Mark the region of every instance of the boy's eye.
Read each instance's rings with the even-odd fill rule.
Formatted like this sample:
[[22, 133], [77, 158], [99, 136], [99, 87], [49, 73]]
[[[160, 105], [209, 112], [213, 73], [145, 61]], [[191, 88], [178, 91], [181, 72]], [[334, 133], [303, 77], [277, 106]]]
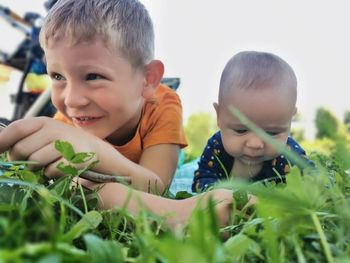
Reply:
[[249, 130], [245, 129], [234, 129], [234, 133], [235, 132], [238, 134], [244, 134]]
[[58, 81], [60, 81], [64, 79], [65, 78], [61, 75], [57, 73], [53, 73], [51, 74], [50, 75], [51, 79]]
[[101, 76], [101, 75], [93, 73], [91, 73], [86, 76], [86, 80], [96, 80], [104, 78]]

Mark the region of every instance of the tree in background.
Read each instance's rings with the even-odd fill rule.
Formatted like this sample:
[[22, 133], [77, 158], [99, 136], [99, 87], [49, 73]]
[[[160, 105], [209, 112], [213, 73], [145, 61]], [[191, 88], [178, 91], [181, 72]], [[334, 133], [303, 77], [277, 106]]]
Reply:
[[346, 110], [348, 111], [345, 111], [344, 115], [344, 119], [343, 121], [345, 125], [347, 128], [348, 132], [350, 132], [350, 110]]
[[216, 122], [216, 118], [210, 113], [199, 112], [191, 115], [188, 119], [185, 125], [185, 131], [188, 142], [188, 146], [185, 149], [185, 162], [191, 161], [199, 157], [203, 151], [208, 139], [215, 133], [218, 129]]
[[337, 119], [330, 111], [322, 107], [317, 109], [315, 123], [317, 132], [316, 134], [316, 138], [320, 139], [325, 138], [330, 138], [330, 139], [334, 138], [337, 134], [339, 124]]
[[300, 142], [305, 140], [305, 131], [303, 127], [301, 122], [302, 118], [301, 114], [298, 112], [293, 116], [292, 123], [291, 135], [296, 141]]

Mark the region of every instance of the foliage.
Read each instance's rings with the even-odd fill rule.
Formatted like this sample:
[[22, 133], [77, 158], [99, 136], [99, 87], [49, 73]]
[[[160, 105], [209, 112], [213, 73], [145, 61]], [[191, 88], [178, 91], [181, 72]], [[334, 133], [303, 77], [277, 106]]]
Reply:
[[349, 125], [350, 125], [350, 110], [347, 110], [344, 114], [344, 122], [343, 120], [344, 124]]
[[344, 114], [344, 119], [343, 121], [345, 126], [347, 130], [347, 132], [350, 132], [350, 110], [347, 110]]
[[[172, 232], [162, 227], [162, 219], [143, 211], [136, 217], [131, 216], [124, 208], [102, 211], [96, 211], [97, 196], [95, 192], [72, 183], [72, 179], [82, 171], [74, 166], [93, 158], [93, 153], [76, 153], [67, 142], [57, 142], [56, 147], [66, 159], [66, 163], [60, 167], [69, 174], [53, 182], [42, 181], [42, 172], [29, 172], [26, 168], [26, 162], [16, 163], [0, 177], [0, 262], [182, 262], [347, 262], [350, 256], [350, 182], [349, 167], [350, 153], [341, 141], [334, 141], [330, 154], [312, 153], [316, 168], [307, 168], [302, 172], [296, 167], [292, 169], [285, 185], [264, 184], [258, 183], [249, 185], [236, 181], [225, 182], [221, 186], [233, 189], [233, 194], [237, 201], [231, 216], [231, 222], [226, 228], [220, 228], [215, 215], [215, 205], [212, 200], [207, 210], [198, 209], [194, 211], [187, 228]], [[253, 207], [245, 205], [248, 193], [258, 197], [258, 203]]]
[[328, 110], [324, 108], [318, 108], [316, 112], [316, 117], [315, 121], [316, 129], [317, 129], [316, 138], [320, 139], [325, 138], [333, 138], [335, 134], [337, 134], [339, 124], [337, 118]]
[[299, 142], [301, 142], [305, 140], [305, 134], [304, 129], [298, 128], [299, 129], [295, 128], [292, 128], [291, 130], [291, 134], [290, 134], [293, 138], [294, 139]]
[[301, 122], [303, 118], [302, 117], [301, 113], [297, 112], [293, 117], [292, 120], [292, 126], [290, 134], [296, 141], [300, 142], [305, 140], [305, 132], [303, 127], [301, 127]]
[[185, 149], [185, 162], [191, 161], [197, 158], [201, 155], [204, 148], [206, 144], [208, 139], [217, 131], [216, 120], [214, 116], [210, 113], [205, 113], [201, 112], [192, 115], [189, 117], [185, 126], [185, 131], [188, 142], [188, 146]]

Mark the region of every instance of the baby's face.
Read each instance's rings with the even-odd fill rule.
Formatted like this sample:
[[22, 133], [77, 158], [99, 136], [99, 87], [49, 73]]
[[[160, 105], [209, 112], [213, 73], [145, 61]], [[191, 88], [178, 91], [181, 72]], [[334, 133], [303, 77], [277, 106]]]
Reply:
[[233, 105], [251, 121], [270, 135], [275, 139], [285, 144], [290, 132], [291, 121], [296, 109], [294, 104], [294, 100], [290, 99], [290, 94], [281, 92], [279, 88], [267, 88], [262, 90], [236, 89], [226, 96], [221, 104], [216, 106], [218, 117], [218, 124], [221, 131], [223, 144], [226, 151], [235, 158], [235, 161], [239, 161], [244, 165], [261, 165], [264, 161], [273, 159], [279, 154], [275, 148], [267, 144], [253, 132], [246, 128], [229, 110], [229, 106]]
[[139, 120], [143, 103], [142, 91], [145, 82], [142, 70], [135, 70], [127, 60], [118, 51], [107, 48], [100, 40], [80, 43], [73, 45], [67, 45], [64, 41], [60, 40], [45, 47], [45, 54], [47, 65], [48, 73], [52, 80], [52, 101], [56, 108], [70, 119], [76, 127], [79, 127], [101, 138], [108, 138], [112, 142], [128, 136], [131, 130], [134, 130]]

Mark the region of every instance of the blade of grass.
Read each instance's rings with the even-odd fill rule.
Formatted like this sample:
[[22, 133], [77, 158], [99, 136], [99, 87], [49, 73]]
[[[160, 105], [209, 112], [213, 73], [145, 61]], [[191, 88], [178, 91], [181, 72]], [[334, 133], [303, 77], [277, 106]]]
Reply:
[[304, 160], [297, 154], [287, 148], [286, 145], [274, 139], [263, 130], [256, 125], [251, 121], [244, 115], [238, 109], [232, 105], [230, 105], [229, 109], [234, 116], [237, 117], [242, 124], [255, 133], [267, 143], [271, 145], [276, 148], [279, 152], [283, 153], [287, 158], [302, 169], [307, 167], [308, 163]]
[[317, 231], [320, 237], [321, 243], [323, 247], [326, 258], [329, 263], [334, 263], [334, 260], [331, 253], [330, 248], [327, 241], [323, 230], [319, 220], [316, 214], [317, 213], [312, 213], [311, 216], [314, 223]]
[[45, 198], [45, 196], [50, 196], [54, 198], [58, 201], [61, 202], [75, 212], [80, 216], [83, 217], [84, 215], [82, 211], [81, 211], [76, 207], [68, 202], [64, 199], [57, 195], [55, 195], [43, 186], [38, 185], [31, 183], [19, 180], [11, 179], [4, 179], [0, 178], [0, 184], [18, 185], [21, 186], [27, 187], [34, 190], [40, 195]]

